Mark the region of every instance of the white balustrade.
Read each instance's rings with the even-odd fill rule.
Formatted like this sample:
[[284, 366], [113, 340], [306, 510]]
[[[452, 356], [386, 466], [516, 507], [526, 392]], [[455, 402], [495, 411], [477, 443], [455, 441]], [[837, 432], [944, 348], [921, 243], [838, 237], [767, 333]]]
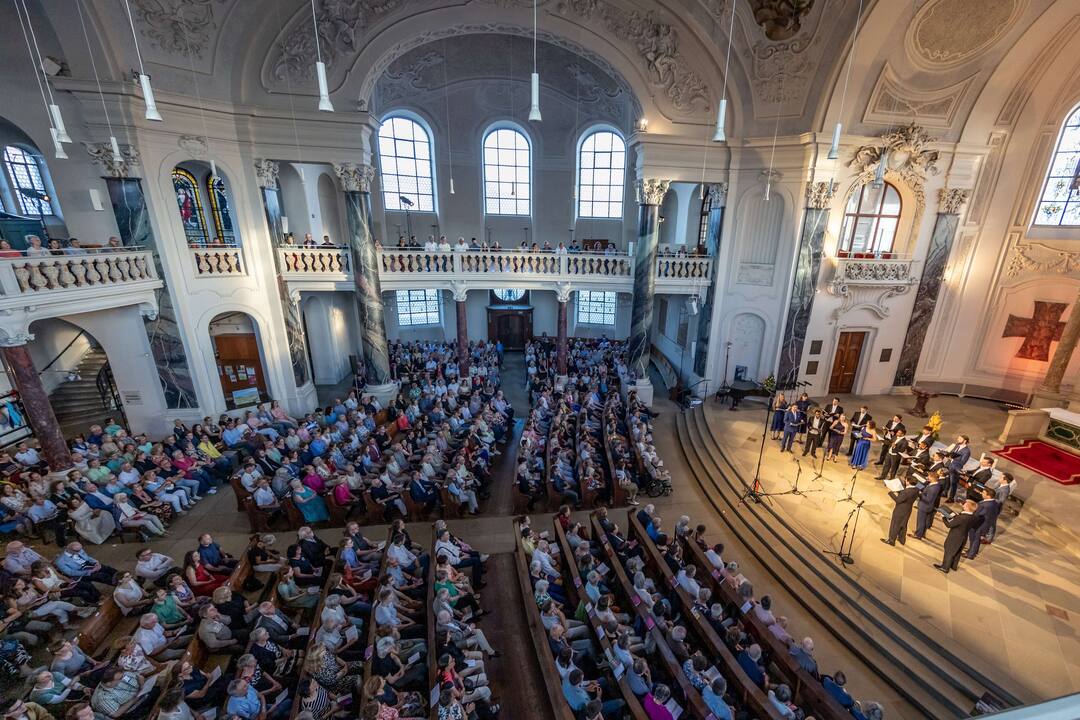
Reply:
[[657, 260], [656, 275], [657, 279], [677, 280], [681, 279], [690, 280], [711, 280], [712, 258], [702, 257], [659, 256]]
[[836, 258], [836, 271], [832, 282], [851, 285], [908, 285], [916, 281], [912, 273], [913, 261], [910, 257], [891, 257], [887, 258]]
[[624, 254], [608, 255], [601, 253], [587, 253], [559, 254], [550, 252], [504, 251], [430, 251], [415, 249], [383, 248], [379, 254], [381, 276], [391, 279], [420, 273], [464, 277], [489, 275], [495, 273], [511, 275], [518, 278], [566, 281], [588, 277], [602, 279], [633, 278], [634, 258]]
[[20, 296], [33, 296], [57, 292], [74, 292], [81, 288], [90, 288], [104, 286], [118, 286], [158, 280], [152, 256], [149, 251], [138, 249], [119, 251], [104, 251], [81, 254], [31, 257], [0, 258], [0, 291], [5, 297]]
[[226, 276], [237, 276], [245, 274], [240, 247], [228, 247], [215, 248], [207, 247], [191, 247], [190, 251], [194, 261], [196, 275], [213, 277]]
[[350, 274], [350, 254], [348, 248], [330, 247], [320, 247], [310, 248], [286, 246], [278, 249], [282, 271], [285, 275], [340, 274]]

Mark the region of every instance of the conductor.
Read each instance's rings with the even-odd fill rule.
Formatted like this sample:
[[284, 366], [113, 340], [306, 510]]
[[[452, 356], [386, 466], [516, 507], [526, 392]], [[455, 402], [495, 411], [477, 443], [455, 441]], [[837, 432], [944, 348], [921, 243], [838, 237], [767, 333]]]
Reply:
[[944, 545], [943, 563], [934, 565], [935, 568], [947, 574], [951, 570], [957, 570], [960, 558], [968, 533], [976, 519], [974, 514], [977, 506], [976, 502], [972, 500], [966, 500], [963, 504], [963, 509], [961, 513], [945, 518], [944, 522], [948, 532]]
[[913, 478], [907, 478], [906, 486], [898, 492], [889, 492], [890, 497], [895, 501], [895, 506], [891, 516], [888, 538], [881, 538], [880, 541], [893, 547], [898, 540], [901, 545], [906, 545], [907, 530], [915, 501], [919, 498], [920, 492]]

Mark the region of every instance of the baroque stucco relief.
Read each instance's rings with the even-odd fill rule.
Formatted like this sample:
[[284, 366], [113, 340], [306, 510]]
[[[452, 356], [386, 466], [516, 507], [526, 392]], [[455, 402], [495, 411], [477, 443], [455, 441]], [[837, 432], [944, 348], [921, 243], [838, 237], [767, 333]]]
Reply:
[[939, 70], [954, 67], [972, 61], [990, 49], [1015, 23], [1026, 4], [1026, 0], [931, 0], [917, 13], [906, 34], [906, 46], [908, 54], [915, 63], [924, 69]]

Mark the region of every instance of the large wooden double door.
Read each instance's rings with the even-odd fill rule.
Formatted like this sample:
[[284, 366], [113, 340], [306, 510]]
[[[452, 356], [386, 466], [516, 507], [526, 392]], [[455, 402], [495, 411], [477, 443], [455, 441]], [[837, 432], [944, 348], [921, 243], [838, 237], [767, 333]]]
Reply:
[[504, 347], [509, 350], [523, 350], [527, 341], [532, 338], [532, 308], [519, 309], [488, 309], [488, 337], [492, 342], [501, 341]]
[[842, 394], [849, 393], [853, 390], [856, 380], [866, 334], [865, 332], [841, 332], [834, 357], [832, 370], [830, 375], [829, 394]]

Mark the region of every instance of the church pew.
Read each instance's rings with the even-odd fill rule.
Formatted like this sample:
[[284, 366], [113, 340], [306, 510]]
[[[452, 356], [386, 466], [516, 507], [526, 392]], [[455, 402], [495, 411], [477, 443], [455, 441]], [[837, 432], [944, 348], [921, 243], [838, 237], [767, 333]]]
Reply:
[[544, 450], [545, 454], [543, 477], [543, 483], [548, 502], [548, 506], [549, 510], [555, 510], [562, 504], [562, 496], [556, 492], [552, 484], [551, 479], [552, 458], [551, 443], [559, 413], [556, 411], [549, 424]]
[[242, 483], [239, 474], [234, 474], [229, 479], [229, 486], [233, 489], [234, 495], [237, 505], [237, 512], [244, 512], [243, 499], [250, 496], [250, 494]]
[[[566, 570], [564, 574], [564, 589], [569, 601], [563, 612], [572, 617], [575, 609], [584, 598], [581, 589], [584, 585], [574, 556], [560, 522], [553, 518], [554, 536], [560, 549], [562, 567]], [[647, 720], [647, 716], [640, 702], [631, 689], [624, 673], [614, 683], [620, 690], [622, 698], [626, 703], [628, 711], [635, 720]], [[601, 625], [594, 612], [587, 614], [587, 623], [592, 630], [591, 638], [599, 644], [604, 655], [614, 657], [610, 638], [598, 632]], [[569, 583], [565, 582], [566, 577], [570, 579]]]
[[100, 648], [103, 641], [121, 625], [126, 624], [131, 624], [131, 631], [135, 631], [133, 619], [124, 616], [110, 593], [104, 600], [96, 612], [82, 623], [74, 641], [82, 651], [90, 656], [94, 656]]
[[574, 714], [567, 703], [561, 689], [561, 678], [555, 666], [555, 658], [552, 653], [547, 633], [543, 625], [538, 607], [534, 599], [529, 570], [529, 561], [521, 542], [521, 524], [516, 519], [513, 524], [515, 539], [515, 567], [530, 636], [536, 653], [548, 698], [549, 703], [556, 720], [574, 720]]
[[[340, 547], [328, 572], [321, 591], [319, 601], [309, 624], [308, 642], [304, 650], [305, 657], [315, 642], [316, 634], [321, 624], [321, 618], [329, 588], [329, 579], [339, 567], [341, 563], [342, 548]], [[291, 689], [292, 695], [291, 708], [288, 718], [295, 718], [300, 711], [300, 695], [297, 689], [312, 677], [302, 665], [303, 661], [298, 659], [300, 671], [296, 685]]]
[[650, 611], [639, 601], [619, 557], [611, 546], [594, 513], [590, 513], [590, 530], [592, 539], [600, 543], [605, 553], [606, 562], [612, 569], [617, 582], [608, 584], [612, 591], [622, 602], [621, 609], [638, 617], [656, 644], [656, 648], [672, 681], [671, 687], [673, 694], [676, 688], [681, 691], [682, 704], [691, 716], [704, 720], [711, 715], [700, 693], [687, 679], [664, 634], [653, 622]]
[[[363, 677], [365, 686], [372, 675], [372, 662], [376, 651], [375, 647], [376, 635], [375, 608], [378, 600], [375, 591], [371, 601], [372, 609], [366, 623], [367, 634], [364, 656], [364, 664]], [[386, 571], [387, 565], [388, 551], [393, 539], [393, 529], [389, 528], [387, 535], [386, 543], [384, 547], [376, 577], [377, 581], [383, 577]]]
[[[812, 710], [815, 716], [830, 720], [845, 718], [850, 714], [830, 695], [825, 691], [819, 680], [804, 670], [790, 654], [787, 645], [774, 635], [753, 612], [742, 615], [743, 627], [769, 655], [778, 672], [791, 689], [795, 702]], [[684, 559], [698, 568], [697, 578], [703, 587], [711, 587], [715, 601], [741, 605], [737, 590], [724, 580], [720, 572], [714, 569], [698, 545], [685, 537], [678, 540], [682, 546]]]
[[662, 582], [679, 597], [688, 630], [697, 637], [701, 646], [711, 651], [711, 658], [728, 681], [728, 692], [759, 717], [782, 720], [782, 717], [772, 704], [763, 690], [753, 682], [738, 663], [736, 658], [705, 618], [691, 612], [693, 601], [684, 590], [676, 585], [675, 578], [654, 544], [637, 519], [635, 510], [628, 511], [628, 537], [633, 537], [645, 551], [645, 563], [663, 578]]
[[[427, 654], [427, 687], [429, 691], [429, 708], [428, 714], [429, 720], [438, 720], [439, 716], [438, 705], [438, 696], [435, 692], [437, 684], [437, 673], [438, 653], [436, 649], [436, 627], [437, 619], [434, 614], [433, 606], [435, 594], [434, 588], [435, 550], [435, 539], [432, 538], [429, 554], [431, 559], [426, 577], [426, 612], [427, 624], [426, 628]], [[436, 702], [430, 702], [433, 697]]]
[[[608, 396], [605, 401], [602, 418], [601, 427], [608, 477], [612, 491], [612, 506], [619, 507], [626, 505], [625, 491], [618, 482], [616, 476], [616, 465], [612, 456], [610, 444], [607, 440], [609, 427], [609, 411], [617, 395], [613, 388], [609, 388]], [[617, 428], [614, 429], [617, 434]]]

